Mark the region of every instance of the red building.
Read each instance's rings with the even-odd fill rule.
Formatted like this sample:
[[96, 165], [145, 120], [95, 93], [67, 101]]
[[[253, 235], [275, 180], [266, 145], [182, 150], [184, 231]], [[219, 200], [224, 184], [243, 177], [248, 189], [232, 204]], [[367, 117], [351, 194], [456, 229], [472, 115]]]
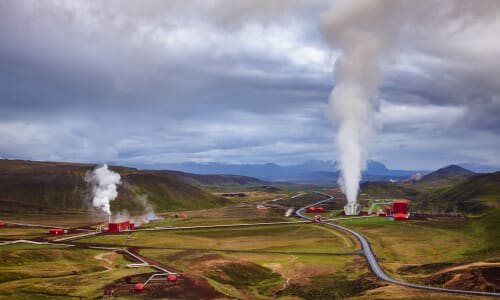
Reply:
[[393, 205], [394, 219], [399, 221], [408, 219], [408, 201], [406, 200], [402, 200], [398, 199], [393, 201]]
[[408, 210], [408, 202], [407, 200], [403, 200], [397, 199], [399, 200], [394, 200], [393, 203], [394, 213], [400, 213], [407, 214]]
[[113, 233], [125, 231], [127, 230], [131, 230], [135, 228], [135, 226], [134, 224], [129, 222], [130, 221], [122, 221], [124, 222], [113, 223], [109, 223], [108, 226], [108, 232]]
[[313, 207], [309, 207], [308, 209], [307, 207], [307, 212], [310, 213], [311, 212], [315, 212], [316, 210], [317, 209]]
[[315, 207], [315, 212], [317, 212], [321, 213], [325, 211], [323, 207], [317, 207], [316, 209]]
[[66, 230], [62, 228], [50, 228], [49, 231], [50, 234], [53, 234], [58, 235], [67, 233], [67, 230]]

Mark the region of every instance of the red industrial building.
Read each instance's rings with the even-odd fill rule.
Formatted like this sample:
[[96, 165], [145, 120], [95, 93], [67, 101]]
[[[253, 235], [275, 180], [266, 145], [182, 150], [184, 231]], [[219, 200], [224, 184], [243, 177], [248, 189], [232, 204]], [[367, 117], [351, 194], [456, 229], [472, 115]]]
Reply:
[[50, 234], [53, 234], [58, 235], [67, 233], [67, 230], [66, 230], [62, 228], [50, 228], [49, 231]]
[[309, 207], [308, 209], [307, 207], [307, 212], [309, 213], [313, 212], [317, 212], [321, 213], [325, 211], [326, 210], [322, 207]]
[[409, 201], [405, 200], [398, 199], [393, 201], [393, 205], [394, 219], [400, 221], [409, 219], [408, 218], [408, 202]]
[[134, 224], [129, 222], [130, 221], [122, 221], [124, 222], [113, 223], [109, 223], [108, 226], [108, 232], [113, 233], [121, 232], [124, 231], [128, 230], [132, 230], [136, 227], [135, 226]]

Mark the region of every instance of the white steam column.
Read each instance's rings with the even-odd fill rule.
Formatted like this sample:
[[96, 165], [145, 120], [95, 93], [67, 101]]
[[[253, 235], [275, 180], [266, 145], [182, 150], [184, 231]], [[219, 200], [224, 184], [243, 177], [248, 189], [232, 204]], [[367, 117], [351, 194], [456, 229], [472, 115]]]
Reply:
[[358, 0], [347, 0], [345, 1], [335, 1], [333, 8], [321, 15], [320, 28], [325, 39], [342, 52], [335, 62], [335, 86], [329, 98], [328, 115], [338, 129], [336, 139], [341, 175], [339, 179], [339, 183], [347, 199], [347, 204], [344, 208], [346, 215], [356, 215], [360, 212], [357, 198], [362, 171], [366, 166], [365, 144], [374, 132], [374, 115], [377, 105], [377, 89], [382, 78], [380, 70], [377, 64], [379, 58], [385, 54], [387, 46], [391, 44], [396, 26], [391, 25], [391, 18], [380, 17], [395, 9], [398, 1]]
[[111, 221], [111, 217], [110, 202], [116, 199], [118, 195], [117, 186], [121, 184], [121, 178], [119, 174], [113, 171], [108, 169], [108, 167], [105, 163], [103, 166], [97, 168], [91, 173], [86, 176], [86, 180], [92, 185], [93, 196], [92, 203], [93, 206], [100, 209], [109, 215], [109, 221]]

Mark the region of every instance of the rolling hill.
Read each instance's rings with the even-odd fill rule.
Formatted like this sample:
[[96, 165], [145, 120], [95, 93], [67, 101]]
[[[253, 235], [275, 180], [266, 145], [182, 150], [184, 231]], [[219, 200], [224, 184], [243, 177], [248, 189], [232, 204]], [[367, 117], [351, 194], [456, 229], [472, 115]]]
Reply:
[[163, 170], [155, 171], [155, 173], [162, 174], [166, 174], [174, 176], [179, 179], [189, 184], [200, 186], [218, 186], [216, 187], [225, 186], [235, 187], [240, 186], [253, 186], [264, 185], [268, 183], [266, 182], [252, 177], [236, 175], [209, 175], [188, 173], [179, 171]]
[[420, 203], [425, 206], [435, 206], [449, 211], [456, 209], [459, 211], [470, 213], [481, 213], [493, 209], [500, 209], [500, 172], [488, 174], [479, 174], [458, 182], [450, 188], [422, 197]]
[[459, 166], [452, 165], [440, 169], [425, 176], [420, 181], [414, 182], [399, 182], [395, 183], [385, 182], [366, 182], [361, 185], [361, 191], [377, 198], [403, 197], [413, 200], [412, 205], [413, 209], [424, 212], [445, 212], [456, 211], [475, 214], [481, 214], [492, 208], [499, 208], [500, 196], [500, 172], [488, 174], [476, 174]]
[[[55, 213], [85, 211], [93, 211], [91, 203], [92, 196], [90, 187], [85, 180], [85, 176], [97, 166], [90, 164], [38, 162], [15, 160], [0, 160], [0, 212], [9, 213], [31, 212], [38, 213]], [[213, 195], [197, 187], [190, 185], [170, 174], [150, 171], [141, 171], [136, 169], [117, 166], [113, 166], [109, 168], [121, 175], [122, 183], [118, 190], [119, 194], [117, 199], [111, 203], [112, 211], [119, 211], [126, 208], [129, 212], [139, 212], [144, 209], [143, 199], [147, 197], [149, 203], [158, 212], [172, 210], [207, 208], [220, 206], [226, 204], [227, 200]]]
[[419, 182], [419, 184], [429, 183], [434, 182], [454, 182], [466, 179], [476, 174], [469, 170], [457, 165], [449, 165], [449, 166], [439, 169], [435, 171], [424, 176]]

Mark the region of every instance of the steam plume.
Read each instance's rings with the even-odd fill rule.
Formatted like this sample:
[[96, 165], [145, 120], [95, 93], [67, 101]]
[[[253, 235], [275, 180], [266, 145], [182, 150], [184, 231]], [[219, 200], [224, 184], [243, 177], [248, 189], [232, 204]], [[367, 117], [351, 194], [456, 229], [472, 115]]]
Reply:
[[96, 169], [87, 177], [87, 181], [93, 185], [93, 196], [92, 205], [97, 208], [99, 208], [103, 211], [110, 215], [111, 215], [110, 202], [116, 199], [118, 195], [117, 189], [117, 185], [121, 184], [121, 178], [119, 174], [113, 171], [109, 170], [107, 165], [105, 163], [104, 165]]
[[138, 206], [142, 206], [143, 211], [140, 215], [132, 214], [128, 211], [124, 209], [117, 213], [113, 213], [111, 218], [111, 222], [116, 222], [129, 221], [135, 224], [136, 227], [139, 227], [140, 225], [149, 223], [150, 221], [163, 219], [161, 217], [157, 216], [154, 211], [153, 207], [148, 203], [148, 199], [147, 195], [143, 195], [136, 198], [135, 201], [138, 205]]
[[381, 72], [377, 63], [390, 43], [393, 35], [389, 22], [391, 18], [386, 18], [382, 16], [390, 12], [393, 2], [379, 0], [361, 0], [357, 1], [349, 0], [338, 4], [321, 16], [320, 28], [325, 38], [335, 46], [341, 49], [342, 53], [335, 62], [335, 68], [334, 72], [336, 85], [329, 98], [328, 116], [338, 127], [338, 131], [336, 143], [339, 155], [341, 174], [339, 181], [347, 198], [348, 204], [352, 208], [349, 213], [346, 207], [346, 214], [356, 214], [356, 203], [361, 173], [366, 165], [364, 144], [374, 130], [373, 113], [377, 105], [376, 97], [377, 87], [381, 80]]

